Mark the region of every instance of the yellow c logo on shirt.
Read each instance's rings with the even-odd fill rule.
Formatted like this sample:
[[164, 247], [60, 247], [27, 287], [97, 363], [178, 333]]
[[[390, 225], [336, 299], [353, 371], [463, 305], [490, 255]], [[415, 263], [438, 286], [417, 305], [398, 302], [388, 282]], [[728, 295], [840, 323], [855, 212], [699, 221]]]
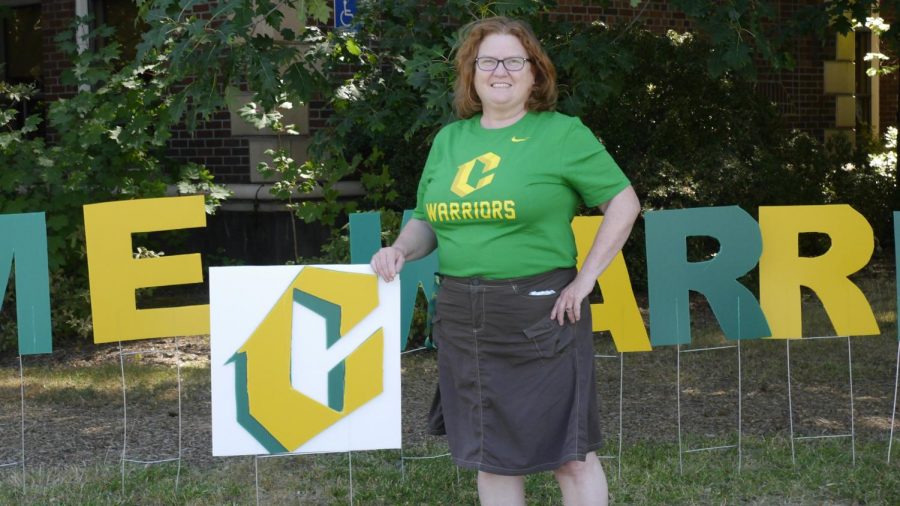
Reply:
[[502, 158], [492, 152], [488, 152], [459, 166], [458, 171], [451, 186], [451, 191], [460, 197], [464, 197], [469, 194], [490, 184], [493, 180], [494, 174], [489, 174], [483, 177], [478, 180], [475, 187], [471, 186], [468, 182], [472, 172], [478, 162], [482, 162], [483, 166], [481, 173], [486, 174], [497, 168]]

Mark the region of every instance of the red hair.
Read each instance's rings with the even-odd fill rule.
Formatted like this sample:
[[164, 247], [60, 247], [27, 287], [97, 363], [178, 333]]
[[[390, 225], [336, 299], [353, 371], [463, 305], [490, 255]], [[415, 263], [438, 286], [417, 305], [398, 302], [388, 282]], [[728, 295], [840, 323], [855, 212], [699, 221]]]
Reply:
[[455, 61], [457, 76], [455, 81], [453, 106], [457, 116], [463, 119], [469, 118], [482, 111], [482, 105], [474, 87], [475, 61], [481, 42], [488, 36], [494, 34], [508, 34], [517, 37], [526, 51], [534, 75], [535, 83], [531, 94], [526, 103], [526, 111], [549, 111], [555, 109], [558, 94], [556, 86], [556, 71], [552, 62], [529, 26], [524, 22], [504, 17], [492, 17], [472, 22], [463, 28], [464, 37], [456, 52]]

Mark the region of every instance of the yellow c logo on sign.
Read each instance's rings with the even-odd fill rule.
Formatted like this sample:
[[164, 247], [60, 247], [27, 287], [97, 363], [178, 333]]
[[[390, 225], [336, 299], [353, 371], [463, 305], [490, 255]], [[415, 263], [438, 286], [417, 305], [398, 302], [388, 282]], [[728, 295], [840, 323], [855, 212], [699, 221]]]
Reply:
[[378, 306], [378, 285], [375, 275], [335, 271], [305, 266], [283, 293], [273, 308], [229, 362], [235, 363], [235, 373], [238, 422], [270, 452], [293, 451], [383, 392], [384, 333], [381, 327], [327, 373], [328, 401], [326, 405], [293, 388], [291, 380], [292, 318], [294, 303], [299, 304], [323, 317], [325, 321], [325, 335], [300, 336], [302, 340], [324, 339], [329, 348], [347, 334]]
[[486, 174], [497, 168], [501, 160], [499, 156], [491, 152], [488, 152], [459, 166], [458, 171], [451, 186], [451, 191], [460, 197], [464, 197], [469, 194], [490, 184], [493, 180], [494, 174], [490, 174], [483, 177], [478, 180], [475, 187], [471, 186], [468, 181], [477, 162], [483, 163], [482, 174]]

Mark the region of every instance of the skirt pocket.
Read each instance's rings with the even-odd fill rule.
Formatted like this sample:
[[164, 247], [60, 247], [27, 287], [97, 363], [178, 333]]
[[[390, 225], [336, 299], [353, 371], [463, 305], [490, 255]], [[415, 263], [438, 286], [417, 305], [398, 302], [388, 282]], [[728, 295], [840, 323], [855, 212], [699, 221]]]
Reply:
[[560, 326], [558, 322], [547, 317], [523, 330], [523, 332], [535, 348], [536, 352], [540, 357], [545, 359], [552, 358], [560, 354], [574, 341], [575, 335], [575, 326], [569, 323]]

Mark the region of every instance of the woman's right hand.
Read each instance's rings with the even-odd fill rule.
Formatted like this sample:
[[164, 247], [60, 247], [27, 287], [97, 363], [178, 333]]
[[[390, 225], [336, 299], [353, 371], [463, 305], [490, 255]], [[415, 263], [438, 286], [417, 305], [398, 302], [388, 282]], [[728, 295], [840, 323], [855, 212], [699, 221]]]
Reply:
[[406, 260], [405, 254], [397, 246], [388, 246], [381, 249], [374, 254], [371, 260], [370, 264], [374, 272], [385, 281], [389, 282], [393, 281], [396, 275], [400, 273]]
[[421, 258], [434, 250], [437, 244], [435, 234], [427, 221], [412, 218], [402, 229], [396, 241], [390, 246], [382, 248], [373, 255], [370, 264], [374, 272], [386, 282], [391, 282], [399, 274], [407, 260], [411, 261]]

